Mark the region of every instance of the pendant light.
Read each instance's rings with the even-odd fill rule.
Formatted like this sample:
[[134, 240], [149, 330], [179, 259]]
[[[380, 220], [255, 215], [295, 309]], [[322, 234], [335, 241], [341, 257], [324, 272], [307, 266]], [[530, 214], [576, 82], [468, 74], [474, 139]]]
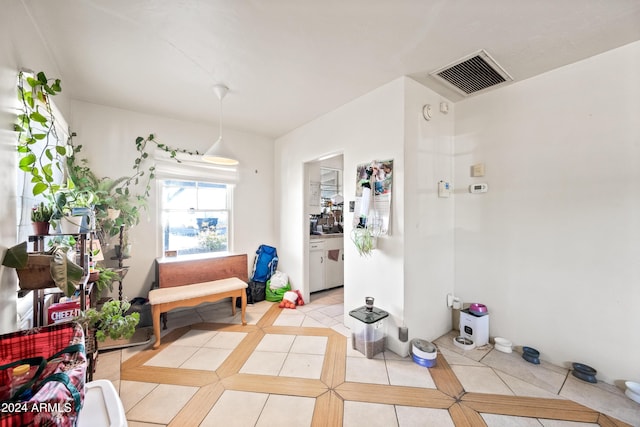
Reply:
[[220, 165], [231, 166], [239, 164], [239, 162], [227, 148], [223, 140], [222, 131], [222, 101], [228, 91], [228, 87], [221, 84], [213, 86], [213, 89], [219, 99], [220, 103], [219, 134], [219, 138], [213, 144], [204, 154], [202, 158], [204, 161]]

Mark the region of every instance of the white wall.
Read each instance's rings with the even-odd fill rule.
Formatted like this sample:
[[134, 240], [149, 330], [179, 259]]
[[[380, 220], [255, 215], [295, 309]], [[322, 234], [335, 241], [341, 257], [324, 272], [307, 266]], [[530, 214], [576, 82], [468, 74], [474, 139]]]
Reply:
[[[215, 122], [210, 126], [181, 121], [77, 101], [73, 101], [70, 122], [72, 129], [78, 134], [73, 143], [84, 145], [80, 156], [89, 159], [89, 165], [98, 176], [118, 177], [131, 174], [134, 160], [136, 156], [135, 138], [153, 133], [158, 141], [167, 145], [195, 150], [203, 152], [217, 139], [218, 131]], [[273, 140], [266, 137], [224, 128], [225, 140], [240, 160], [238, 181], [234, 190], [233, 235], [233, 252], [248, 254], [249, 271], [257, 248], [262, 243], [277, 246], [277, 237], [274, 231], [273, 179]], [[146, 296], [155, 277], [154, 259], [162, 254], [158, 252], [161, 229], [155, 214], [156, 208], [155, 185], [149, 203], [150, 209], [147, 214], [142, 215], [140, 224], [131, 230], [130, 238], [133, 242], [132, 257], [125, 264], [131, 266], [123, 283], [124, 293], [127, 297]]]
[[[450, 101], [411, 79], [405, 79], [405, 193], [393, 197], [404, 204], [404, 223], [401, 231], [405, 240], [404, 260], [405, 308], [405, 322], [409, 328], [409, 338], [419, 338], [432, 340], [451, 330], [450, 310], [446, 304], [446, 294], [454, 291], [454, 194], [447, 198], [438, 198], [438, 180], [451, 182], [453, 178], [453, 157], [454, 107]], [[432, 104], [433, 116], [428, 122], [423, 118], [422, 109], [425, 104]], [[450, 109], [448, 114], [439, 113], [440, 102], [446, 102]]]
[[[486, 303], [491, 315], [491, 336], [505, 336], [518, 345], [528, 345], [540, 349], [542, 358], [556, 363], [583, 362], [597, 369], [599, 378], [608, 382], [640, 377], [638, 365], [640, 318], [640, 191], [640, 78], [640, 43], [635, 43], [542, 75], [456, 104], [455, 183], [457, 187], [455, 217], [456, 292], [464, 301]], [[466, 187], [473, 182], [488, 182], [489, 192], [481, 195], [467, 194]], [[486, 178], [469, 178], [469, 167], [478, 161], [486, 164]]]
[[[17, 243], [16, 181], [17, 167], [17, 155], [16, 151], [17, 135], [12, 129], [16, 118], [18, 105], [16, 92], [17, 74], [22, 67], [37, 71], [45, 71], [48, 77], [62, 78], [33, 25], [21, 2], [9, 1], [3, 3], [0, 18], [0, 183], [0, 260], [4, 257], [5, 250]], [[14, 270], [0, 266], [0, 334], [15, 330], [16, 326], [16, 295], [17, 277]], [[55, 97], [55, 102], [65, 116], [67, 112], [68, 102], [63, 83], [63, 93]]]
[[[420, 256], [432, 250], [431, 244], [422, 245], [413, 239], [406, 245], [406, 218], [412, 219], [412, 232], [416, 226], [426, 233], [433, 224], [416, 221], [415, 217], [429, 208], [433, 201], [418, 207], [418, 212], [407, 214], [407, 181], [415, 179], [429, 186], [413, 155], [405, 150], [405, 133], [410, 127], [411, 147], [431, 145], [437, 152], [426, 157], [433, 164], [428, 169], [428, 175], [438, 175], [442, 171], [451, 174], [450, 155], [451, 118], [446, 125], [440, 124], [421, 135], [417, 119], [411, 119], [405, 123], [405, 107], [421, 111], [422, 99], [436, 99], [435, 93], [422, 88], [418, 90], [415, 82], [404, 77], [395, 80], [299, 128], [276, 141], [276, 180], [279, 199], [277, 204], [281, 245], [278, 249], [281, 260], [280, 268], [290, 275], [292, 287], [308, 291], [308, 222], [305, 213], [304, 163], [329, 153], [342, 152], [344, 156], [344, 188], [345, 206], [355, 198], [357, 165], [375, 160], [394, 159], [391, 234], [378, 240], [378, 249], [369, 257], [360, 257], [350, 239], [353, 214], [345, 210], [345, 291], [345, 324], [350, 325], [351, 321], [348, 311], [363, 305], [365, 296], [376, 297], [376, 306], [389, 312], [391, 316], [387, 323], [390, 348], [400, 352], [402, 347], [397, 340], [397, 326], [406, 323], [410, 330], [419, 329], [425, 333], [428, 328], [426, 320], [437, 317], [442, 308], [427, 315], [435, 302], [429, 290], [435, 288], [438, 295], [444, 289], [451, 289], [452, 283], [451, 253], [444, 257], [449, 259], [442, 268], [449, 271], [449, 278], [433, 288], [423, 289], [425, 281], [430, 281], [429, 275], [438, 270], [411, 272], [407, 275], [407, 252], [420, 245], [419, 254], [409, 254], [410, 259], [424, 263]], [[405, 321], [406, 302], [415, 296], [430, 296], [420, 305], [410, 305], [411, 323]], [[435, 327], [430, 336], [442, 331], [443, 320], [434, 322]], [[444, 144], [435, 136], [442, 128], [447, 136]], [[448, 230], [451, 242], [451, 218], [442, 225], [443, 230]], [[409, 202], [411, 209], [417, 207], [417, 203]], [[419, 91], [416, 95], [404, 93], [415, 90]], [[413, 190], [417, 185], [412, 183], [408, 187]], [[440, 149], [445, 152], [443, 161]]]

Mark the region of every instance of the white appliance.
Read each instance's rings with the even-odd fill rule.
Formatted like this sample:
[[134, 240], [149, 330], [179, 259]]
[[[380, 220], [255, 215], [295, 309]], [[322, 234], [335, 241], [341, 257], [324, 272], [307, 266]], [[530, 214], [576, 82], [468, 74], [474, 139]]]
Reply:
[[472, 340], [476, 347], [479, 347], [488, 344], [489, 340], [489, 313], [482, 316], [478, 316], [468, 311], [468, 308], [460, 311], [460, 335]]

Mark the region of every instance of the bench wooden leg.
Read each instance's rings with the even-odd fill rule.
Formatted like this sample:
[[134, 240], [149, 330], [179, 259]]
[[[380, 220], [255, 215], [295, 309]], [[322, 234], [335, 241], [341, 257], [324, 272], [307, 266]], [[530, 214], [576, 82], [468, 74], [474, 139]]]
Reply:
[[152, 305], [152, 315], [153, 327], [155, 338], [155, 342], [152, 349], [157, 349], [160, 345], [160, 321], [161, 309], [160, 305]]
[[[242, 325], [246, 325], [247, 324], [245, 316], [247, 301], [246, 289], [241, 290], [241, 317]], [[235, 301], [234, 303], [234, 309], [235, 307]]]

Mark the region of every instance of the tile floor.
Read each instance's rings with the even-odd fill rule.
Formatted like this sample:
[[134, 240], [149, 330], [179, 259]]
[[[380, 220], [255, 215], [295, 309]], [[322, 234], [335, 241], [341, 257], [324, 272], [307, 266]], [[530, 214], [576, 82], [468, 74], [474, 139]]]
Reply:
[[161, 349], [152, 350], [149, 345], [100, 352], [94, 379], [110, 379], [119, 391], [130, 426], [363, 426], [517, 426], [527, 427], [640, 426], [640, 406], [630, 400], [616, 387], [605, 383], [591, 384], [575, 379], [567, 369], [545, 363], [533, 365], [523, 360], [518, 353], [506, 354], [490, 349], [463, 351], [452, 344], [453, 332], [435, 340], [439, 353], [436, 367], [427, 369], [389, 351], [377, 354], [372, 360], [352, 349], [349, 330], [343, 326], [342, 288], [313, 295], [311, 302], [294, 310], [280, 309], [268, 302], [247, 306], [247, 326], [241, 326], [238, 313], [234, 318], [227, 302], [169, 313], [169, 330], [164, 331]]

